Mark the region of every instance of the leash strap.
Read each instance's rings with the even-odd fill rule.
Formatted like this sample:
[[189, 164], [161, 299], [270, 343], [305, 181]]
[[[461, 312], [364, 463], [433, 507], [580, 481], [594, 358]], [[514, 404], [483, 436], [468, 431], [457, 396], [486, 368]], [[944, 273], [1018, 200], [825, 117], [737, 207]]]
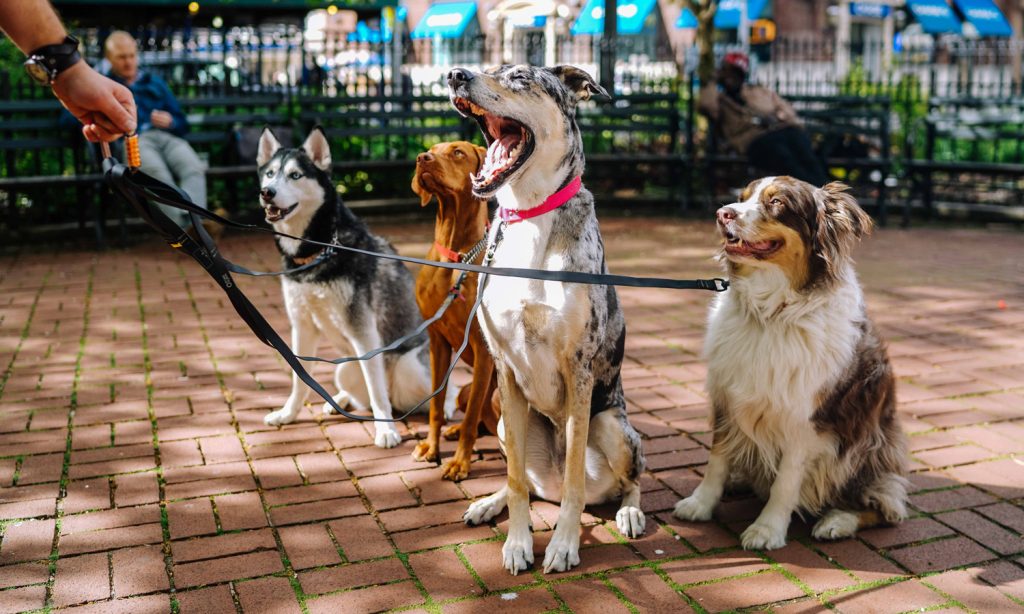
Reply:
[[484, 274], [550, 281], [604, 285], [685, 290], [693, 289], [720, 292], [727, 290], [729, 285], [728, 280], [721, 278], [686, 280], [670, 278], [644, 277], [520, 268], [483, 266], [464, 263], [442, 262], [395, 254], [385, 254], [343, 245], [315, 241], [279, 232], [267, 227], [237, 222], [223, 218], [194, 204], [177, 190], [136, 170], [129, 176], [124, 173], [113, 177], [124, 190], [129, 190], [145, 198], [192, 213], [230, 227], [261, 232], [320, 246], [333, 248], [374, 257], [395, 260], [408, 263]]

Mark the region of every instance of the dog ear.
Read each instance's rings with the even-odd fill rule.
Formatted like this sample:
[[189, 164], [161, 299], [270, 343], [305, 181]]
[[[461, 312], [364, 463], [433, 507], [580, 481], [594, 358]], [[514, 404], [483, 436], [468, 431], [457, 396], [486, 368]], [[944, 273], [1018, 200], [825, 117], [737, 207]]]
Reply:
[[316, 167], [324, 171], [331, 171], [332, 162], [329, 144], [322, 128], [318, 125], [313, 128], [302, 147]]
[[486, 159], [487, 152], [487, 148], [474, 144], [473, 148], [477, 156], [477, 171], [481, 168], [483, 164]]
[[817, 230], [814, 238], [813, 251], [822, 258], [828, 268], [834, 271], [835, 266], [849, 257], [856, 242], [871, 232], [873, 225], [872, 220], [849, 193], [849, 187], [841, 182], [833, 182], [814, 190], [814, 195], [817, 205]]
[[265, 126], [262, 133], [258, 144], [257, 153], [257, 166], [261, 167], [267, 163], [270, 159], [282, 146], [275, 136], [269, 126]]
[[419, 183], [418, 172], [415, 171], [411, 182], [411, 190], [420, 197], [421, 203], [421, 207], [427, 206], [431, 201], [434, 195], [430, 192]]
[[610, 98], [608, 92], [596, 82], [590, 74], [583, 70], [573, 66], [567, 65], [560, 65], [548, 69], [565, 84], [568, 89], [574, 93], [579, 100], [586, 100], [590, 99], [592, 95], [597, 95]]

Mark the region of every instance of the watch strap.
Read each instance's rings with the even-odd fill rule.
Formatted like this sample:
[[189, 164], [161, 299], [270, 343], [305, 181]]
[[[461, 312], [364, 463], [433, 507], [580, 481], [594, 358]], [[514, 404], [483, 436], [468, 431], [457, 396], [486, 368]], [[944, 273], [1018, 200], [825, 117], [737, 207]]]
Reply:
[[56, 77], [59, 73], [81, 60], [81, 56], [78, 50], [79, 41], [72, 36], [68, 35], [63, 42], [44, 46], [32, 51], [29, 55], [34, 61], [43, 65], [50, 71], [52, 77]]

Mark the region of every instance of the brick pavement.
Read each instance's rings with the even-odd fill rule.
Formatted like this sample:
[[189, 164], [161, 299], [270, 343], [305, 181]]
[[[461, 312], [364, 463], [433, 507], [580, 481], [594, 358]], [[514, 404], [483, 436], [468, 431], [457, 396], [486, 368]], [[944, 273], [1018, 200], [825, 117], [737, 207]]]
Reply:
[[[788, 547], [765, 554], [740, 550], [736, 535], [760, 508], [752, 498], [729, 498], [709, 524], [682, 523], [668, 515], [675, 501], [695, 487], [707, 457], [707, 411], [699, 352], [709, 294], [621, 289], [629, 327], [625, 380], [633, 421], [644, 437], [650, 470], [643, 478], [644, 506], [650, 517], [646, 536], [630, 542], [615, 532], [613, 506], [587, 510], [580, 567], [567, 574], [509, 576], [500, 566], [500, 546], [507, 516], [490, 526], [469, 528], [458, 521], [469, 499], [494, 491], [505, 469], [493, 437], [482, 438], [470, 478], [458, 485], [440, 480], [439, 468], [410, 461], [411, 441], [389, 451], [375, 448], [365, 425], [304, 413], [298, 423], [281, 429], [264, 427], [261, 416], [285, 400], [290, 379], [283, 362], [245, 330], [220, 292], [193, 263], [156, 244], [98, 254], [21, 252], [0, 262], [0, 612], [47, 610], [78, 612], [326, 612], [395, 609], [422, 612], [475, 612], [497, 607], [519, 611], [710, 611], [769, 607], [786, 612], [1004, 611], [1022, 610], [1024, 600], [1024, 239], [1014, 231], [923, 229], [880, 231], [857, 252], [871, 311], [888, 338], [899, 379], [900, 410], [913, 450], [913, 518], [900, 527], [868, 530], [857, 539], [825, 544], [809, 540], [807, 524], [795, 521]], [[612, 268], [616, 273], [684, 276], [713, 275], [711, 225], [667, 220], [608, 219], [603, 223]], [[225, 252], [251, 267], [277, 268], [269, 239], [234, 236], [224, 241]], [[276, 281], [250, 279], [240, 282], [280, 331], [288, 330]], [[425, 254], [432, 232], [424, 224], [374, 225], [408, 254]], [[536, 550], [541, 553], [556, 517], [555, 505], [535, 502]], [[405, 429], [407, 440], [424, 436], [425, 422], [418, 416]]]

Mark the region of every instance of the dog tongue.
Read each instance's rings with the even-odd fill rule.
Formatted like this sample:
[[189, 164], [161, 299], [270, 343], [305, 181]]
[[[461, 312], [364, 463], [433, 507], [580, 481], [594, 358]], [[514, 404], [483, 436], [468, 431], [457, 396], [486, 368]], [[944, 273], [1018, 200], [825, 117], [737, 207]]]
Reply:
[[757, 251], [763, 251], [768, 249], [772, 247], [773, 243], [772, 241], [762, 241], [758, 242], [747, 243], [747, 247], [752, 250]]

